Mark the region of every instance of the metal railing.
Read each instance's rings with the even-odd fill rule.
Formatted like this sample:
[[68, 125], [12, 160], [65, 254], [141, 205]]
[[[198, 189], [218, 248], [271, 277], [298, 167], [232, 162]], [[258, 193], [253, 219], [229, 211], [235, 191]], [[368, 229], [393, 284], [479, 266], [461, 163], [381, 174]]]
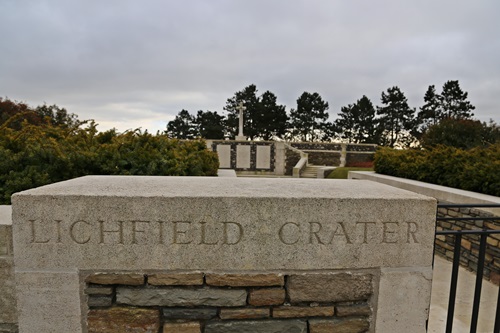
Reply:
[[[482, 229], [484, 230], [436, 230], [436, 236], [441, 235], [454, 236], [454, 247], [453, 262], [450, 289], [447, 318], [446, 333], [452, 333], [456, 297], [458, 277], [460, 262], [462, 243], [462, 236], [467, 235], [473, 235], [480, 236], [477, 270], [476, 275], [475, 287], [470, 330], [471, 333], [476, 333], [477, 329], [482, 286], [487, 242], [487, 236], [494, 234], [500, 234], [500, 230]], [[437, 216], [436, 221], [475, 221], [500, 220], [500, 217], [490, 216], [492, 217], [441, 217]], [[459, 204], [439, 204], [438, 208], [474, 208], [500, 208], [500, 205], [488, 204], [469, 204], [465, 205]], [[493, 333], [500, 333], [500, 287], [499, 289], [496, 311], [495, 323]]]

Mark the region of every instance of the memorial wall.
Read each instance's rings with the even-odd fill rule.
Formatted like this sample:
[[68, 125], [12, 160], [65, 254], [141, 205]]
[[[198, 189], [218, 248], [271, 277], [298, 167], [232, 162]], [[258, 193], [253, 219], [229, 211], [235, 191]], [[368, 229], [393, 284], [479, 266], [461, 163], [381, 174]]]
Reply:
[[88, 176], [19, 193], [13, 196], [13, 233], [20, 332], [223, 332], [299, 332], [318, 333], [341, 329], [345, 332], [424, 332], [429, 307], [436, 203], [434, 199], [368, 181], [324, 181], [300, 179], [263, 179], [179, 177]]

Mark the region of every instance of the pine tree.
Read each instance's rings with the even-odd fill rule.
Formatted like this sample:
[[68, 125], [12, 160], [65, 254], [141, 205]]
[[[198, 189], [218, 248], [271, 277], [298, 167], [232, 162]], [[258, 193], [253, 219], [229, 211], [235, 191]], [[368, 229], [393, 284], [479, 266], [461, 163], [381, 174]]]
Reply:
[[205, 112], [200, 110], [197, 114], [195, 121], [196, 124], [201, 137], [207, 139], [224, 139], [225, 125], [225, 120], [223, 115], [219, 115], [215, 110], [215, 112], [207, 111]]
[[369, 98], [364, 95], [364, 96], [355, 103], [341, 108], [341, 112], [338, 114], [339, 118], [334, 121], [336, 131], [341, 139], [345, 139], [350, 143], [374, 143], [378, 142], [377, 133], [377, 121], [375, 118], [376, 111], [372, 103]]
[[305, 92], [297, 99], [297, 109], [292, 109], [290, 113], [290, 124], [293, 138], [303, 141], [316, 141], [324, 138], [324, 133], [329, 124], [326, 121], [329, 115], [328, 115], [327, 111], [329, 107], [328, 102], [325, 102], [317, 92], [313, 93]]
[[460, 119], [470, 119], [475, 115], [471, 112], [476, 108], [468, 100], [467, 102], [468, 93], [463, 91], [460, 87], [458, 80], [450, 80], [443, 85], [443, 89], [441, 95], [441, 105], [442, 111], [444, 116], [451, 118]]
[[188, 112], [189, 111], [182, 109], [178, 114], [172, 121], [168, 122], [167, 127], [166, 133], [169, 137], [173, 138], [182, 139], [193, 139], [199, 135], [195, 121], [195, 117]]
[[277, 98], [274, 93], [267, 91], [260, 96], [257, 95], [257, 89], [255, 85], [251, 84], [240, 92], [236, 92], [234, 96], [226, 101], [226, 105], [224, 109], [229, 112], [227, 120], [228, 131], [232, 139], [238, 132], [238, 121], [239, 113], [236, 108], [241, 101], [246, 108], [244, 112], [244, 135], [252, 139], [257, 139], [270, 140], [274, 138], [283, 138], [286, 132], [288, 118], [285, 107], [286, 106], [277, 104]]
[[441, 99], [441, 95], [437, 94], [436, 95], [435, 86], [431, 84], [425, 94], [424, 99], [425, 104], [421, 107], [417, 117], [419, 121], [423, 128], [427, 128], [431, 125], [436, 125], [443, 116], [442, 106]]
[[410, 108], [406, 97], [399, 87], [395, 86], [387, 89], [387, 93], [382, 92], [381, 101], [384, 106], [380, 107], [377, 107], [377, 115], [379, 115], [380, 129], [382, 133], [380, 144], [392, 147], [398, 146], [407, 147], [415, 140], [411, 133], [411, 131], [416, 127], [415, 113], [415, 109]]

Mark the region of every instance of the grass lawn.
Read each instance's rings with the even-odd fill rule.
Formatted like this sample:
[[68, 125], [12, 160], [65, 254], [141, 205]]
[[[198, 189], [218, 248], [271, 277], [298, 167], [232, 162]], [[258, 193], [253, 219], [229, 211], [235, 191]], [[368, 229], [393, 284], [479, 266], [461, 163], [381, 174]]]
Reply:
[[350, 171], [374, 171], [374, 169], [372, 168], [352, 167], [339, 167], [332, 171], [327, 178], [334, 179], [347, 179], [348, 173]]

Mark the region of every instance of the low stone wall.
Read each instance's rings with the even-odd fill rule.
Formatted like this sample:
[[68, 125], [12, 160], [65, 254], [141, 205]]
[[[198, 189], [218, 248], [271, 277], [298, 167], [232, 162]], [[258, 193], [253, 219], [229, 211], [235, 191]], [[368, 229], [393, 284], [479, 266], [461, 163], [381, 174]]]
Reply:
[[321, 142], [293, 142], [249, 141], [211, 140], [207, 140], [207, 148], [218, 153], [218, 155], [221, 169], [232, 169], [240, 172], [249, 173], [280, 175], [287, 175], [291, 176], [293, 168], [300, 159], [301, 154], [308, 154], [308, 163], [313, 165], [336, 166], [355, 166], [372, 162], [377, 145], [366, 144], [327, 143]]
[[[500, 284], [500, 235], [494, 234], [487, 237], [486, 254], [483, 273], [484, 278], [498, 285]], [[477, 272], [480, 237], [479, 235], [462, 235], [461, 246], [461, 255], [460, 264], [464, 267], [473, 272]], [[500, 230], [500, 216], [498, 220], [490, 220], [486, 221], [480, 220], [457, 220], [437, 221], [437, 230], [480, 230], [484, 228], [496, 230]], [[477, 217], [494, 217], [494, 214], [471, 208], [459, 208], [452, 207], [448, 208], [438, 208], [438, 217], [458, 218]], [[436, 238], [435, 249], [436, 253], [449, 260], [453, 260], [455, 236], [449, 235], [438, 235]]]
[[[134, 332], [190, 333], [259, 332], [300, 332], [307, 333], [338, 332], [364, 332], [369, 330], [372, 315], [373, 275], [369, 273], [323, 272], [302, 272], [298, 274], [230, 274], [193, 272], [187, 273], [114, 274], [93, 274], [86, 277], [87, 284], [85, 292], [88, 296], [87, 324], [89, 333], [105, 332], [109, 333]], [[139, 320], [130, 321], [131, 317]]]
[[11, 206], [0, 206], [0, 333], [9, 333], [17, 332], [17, 317], [15, 293], [14, 264], [13, 254], [12, 235]]
[[347, 152], [346, 155], [346, 167], [368, 167], [372, 165], [373, 165], [374, 154], [372, 153], [358, 152]]
[[[500, 204], [500, 198], [493, 196], [467, 191], [411, 180], [368, 172], [349, 172], [349, 179], [356, 179], [371, 180], [436, 198], [440, 203], [467, 204]], [[459, 220], [437, 221], [436, 230], [480, 230], [484, 228], [489, 229], [500, 230], [500, 209], [490, 208], [484, 208], [478, 209], [449, 207], [451, 208], [439, 208], [437, 214], [441, 217], [455, 218], [472, 217], [488, 217], [499, 216], [498, 220], [489, 221], [477, 220]], [[487, 237], [484, 277], [496, 284], [500, 284], [500, 235], [494, 235]], [[460, 264], [473, 272], [477, 272], [480, 235], [463, 235], [461, 243], [461, 257]], [[435, 249], [437, 254], [449, 260], [453, 259], [454, 243], [454, 235], [438, 235], [435, 241]]]

